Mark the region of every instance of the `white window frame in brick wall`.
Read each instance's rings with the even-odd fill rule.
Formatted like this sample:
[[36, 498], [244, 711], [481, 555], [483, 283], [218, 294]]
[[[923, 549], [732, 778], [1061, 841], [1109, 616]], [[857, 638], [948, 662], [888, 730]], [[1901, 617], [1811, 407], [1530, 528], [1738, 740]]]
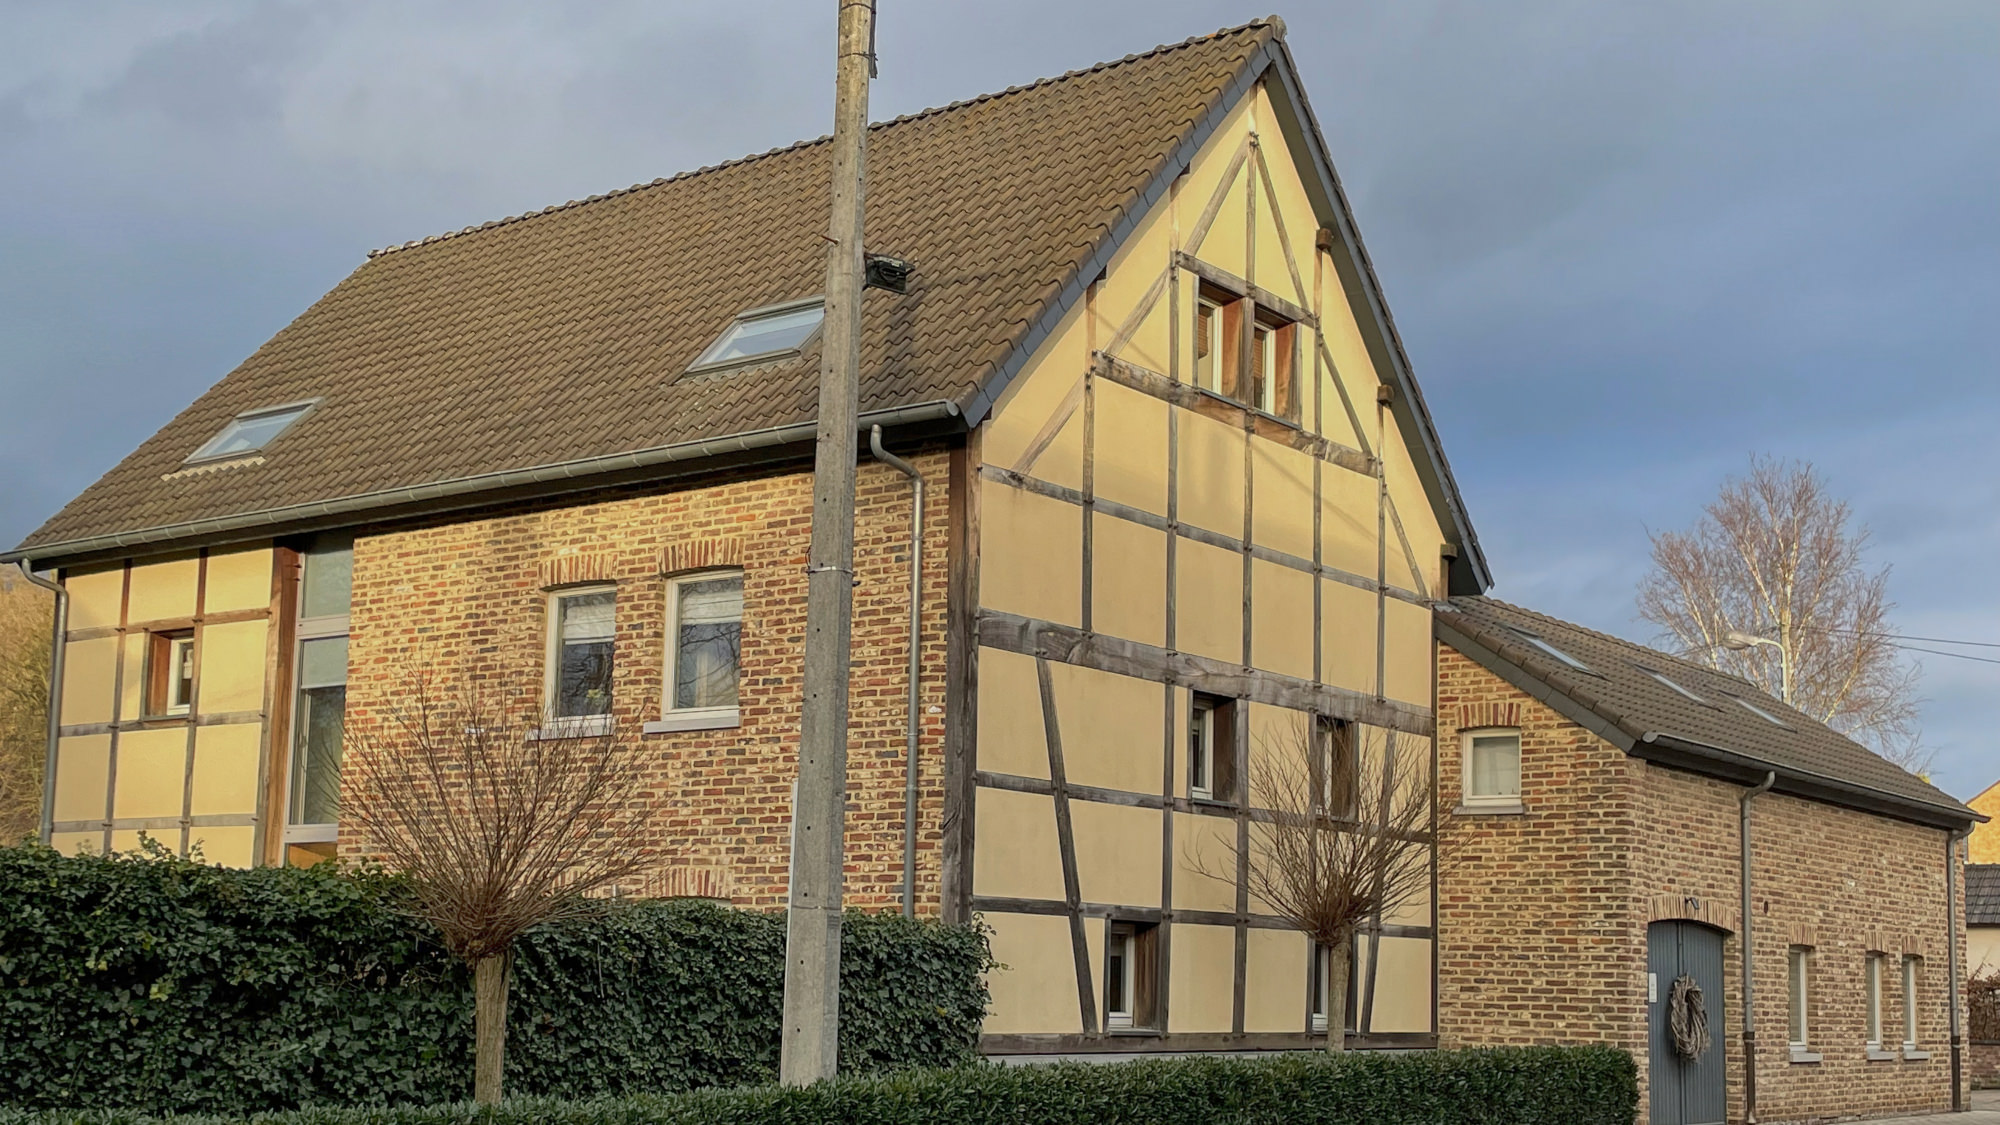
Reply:
[[1822, 1061], [1822, 1056], [1810, 1050], [1810, 985], [1812, 949], [1806, 946], [1790, 946], [1787, 953], [1788, 1042], [1791, 1062], [1798, 1064], [1815, 1064]]
[[609, 638], [614, 650], [612, 674], [615, 683], [616, 607], [616, 584], [600, 583], [562, 588], [549, 593], [547, 613], [543, 725], [537, 733], [544, 737], [573, 737], [609, 734], [613, 722], [611, 694], [608, 690], [604, 711], [600, 713], [580, 712], [573, 714], [564, 714], [561, 691], [563, 652], [570, 639], [565, 635], [564, 604], [585, 598], [607, 595], [611, 596], [612, 622]]
[[[693, 572], [676, 576], [667, 583], [664, 676], [662, 690], [661, 718], [644, 724], [645, 733], [735, 728], [740, 725], [740, 707], [743, 571], [737, 567]], [[685, 698], [681, 691], [681, 676], [688, 654], [683, 652], [683, 628], [709, 628], [734, 625], [737, 650], [733, 666], [728, 669], [727, 702]], [[727, 592], [714, 590], [715, 584], [734, 582], [733, 617], [727, 604]], [[687, 601], [705, 596], [707, 603], [689, 610]]]
[[1902, 1005], [1903, 1027], [1902, 1057], [1906, 1060], [1922, 1060], [1930, 1058], [1930, 1053], [1918, 1049], [1918, 1007], [1917, 1002], [1921, 970], [1921, 958], [1913, 954], [1906, 954], [1901, 958], [1902, 978]]
[[[1516, 813], [1524, 811], [1520, 778], [1522, 753], [1521, 734], [1518, 728], [1473, 728], [1461, 732], [1461, 802], [1458, 813]], [[1514, 756], [1514, 784], [1511, 792], [1500, 786], [1481, 786], [1477, 760], [1482, 750], [1503, 752], [1510, 742]]]
[[[300, 553], [301, 574], [294, 666], [290, 763], [284, 783], [286, 787], [284, 839], [288, 845], [336, 843], [338, 836], [337, 809], [341, 751], [343, 745], [354, 544], [350, 536], [322, 535]], [[330, 802], [323, 786], [330, 783], [335, 789]]]
[[1871, 1061], [1894, 1060], [1897, 1056], [1883, 1049], [1883, 1031], [1884, 997], [1882, 971], [1885, 955], [1879, 952], [1867, 952], [1864, 963], [1866, 1056]]

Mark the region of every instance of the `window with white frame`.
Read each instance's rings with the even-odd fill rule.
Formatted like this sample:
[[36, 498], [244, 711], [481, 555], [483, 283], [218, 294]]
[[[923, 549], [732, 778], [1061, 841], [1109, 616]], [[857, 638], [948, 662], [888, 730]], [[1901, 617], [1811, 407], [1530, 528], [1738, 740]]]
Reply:
[[1189, 797], [1198, 800], [1229, 801], [1235, 799], [1235, 726], [1236, 710], [1232, 699], [1195, 692], [1191, 697], [1188, 742]]
[[1864, 966], [1864, 981], [1866, 992], [1865, 1015], [1865, 1045], [1872, 1051], [1880, 1051], [1883, 1043], [1883, 988], [1882, 971], [1883, 953], [1870, 952], [1866, 954]]
[[[1311, 1030], [1316, 1033], [1326, 1032], [1329, 1027], [1329, 1014], [1331, 1010], [1333, 971], [1335, 964], [1333, 947], [1314, 942], [1310, 987], [1311, 1005], [1310, 1016]], [[1344, 1025], [1351, 1031], [1353, 1022], [1353, 1007], [1355, 992], [1355, 965], [1354, 946], [1350, 941], [1346, 969], [1346, 983], [1341, 999]]]
[[794, 355], [819, 332], [824, 316], [824, 302], [816, 298], [748, 310], [738, 315], [711, 346], [692, 364], [691, 371], [726, 368]]
[[668, 588], [668, 644], [664, 718], [697, 721], [705, 718], [734, 724], [739, 701], [744, 580], [740, 570], [701, 572], [672, 579]]
[[1519, 731], [1512, 729], [1481, 729], [1462, 732], [1462, 806], [1472, 810], [1482, 809], [1519, 808], [1521, 801], [1521, 740]]
[[301, 578], [299, 596], [291, 763], [288, 769], [286, 842], [293, 845], [330, 845], [336, 841], [347, 677], [354, 541], [348, 536], [322, 535], [300, 552]]
[[1788, 1042], [1795, 1056], [1807, 1052], [1809, 1037], [1809, 985], [1811, 948], [1803, 946], [1793, 946], [1788, 949], [1787, 979], [1788, 983]]
[[1207, 390], [1220, 392], [1225, 345], [1223, 335], [1224, 314], [1222, 304], [1205, 296], [1197, 298], [1194, 347], [1194, 381], [1196, 386]]
[[1156, 925], [1129, 921], [1112, 921], [1107, 924], [1105, 954], [1105, 1025], [1108, 1030], [1149, 1029], [1155, 1027]]
[[1917, 997], [1919, 980], [1920, 958], [1913, 955], [1907, 955], [1902, 958], [1902, 991], [1903, 1047], [1905, 1053], [1917, 1050], [1918, 1020]]
[[149, 717], [187, 716], [193, 702], [196, 672], [194, 631], [190, 629], [148, 634], [148, 641], [144, 714]]
[[615, 635], [615, 586], [590, 586], [557, 591], [550, 597], [548, 662], [545, 695], [548, 718], [578, 727], [596, 727], [608, 723], [610, 716]]

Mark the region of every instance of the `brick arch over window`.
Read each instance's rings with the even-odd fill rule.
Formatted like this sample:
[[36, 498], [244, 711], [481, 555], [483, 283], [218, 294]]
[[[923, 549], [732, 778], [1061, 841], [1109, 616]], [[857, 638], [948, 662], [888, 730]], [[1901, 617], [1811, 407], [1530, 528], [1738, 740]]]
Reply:
[[744, 544], [742, 539], [719, 537], [683, 540], [668, 545], [660, 549], [657, 568], [659, 576], [668, 577], [682, 573], [707, 569], [743, 566]]
[[1694, 921], [1731, 935], [1738, 932], [1738, 914], [1727, 903], [1711, 897], [1683, 894], [1666, 893], [1653, 896], [1650, 901], [1647, 922], [1674, 920]]
[[564, 554], [543, 560], [538, 565], [538, 585], [545, 590], [586, 583], [607, 582], [613, 580], [613, 565], [609, 555], [591, 553]]
[[1521, 704], [1517, 702], [1481, 702], [1460, 705], [1458, 727], [1461, 731], [1488, 728], [1517, 728], [1521, 727]]

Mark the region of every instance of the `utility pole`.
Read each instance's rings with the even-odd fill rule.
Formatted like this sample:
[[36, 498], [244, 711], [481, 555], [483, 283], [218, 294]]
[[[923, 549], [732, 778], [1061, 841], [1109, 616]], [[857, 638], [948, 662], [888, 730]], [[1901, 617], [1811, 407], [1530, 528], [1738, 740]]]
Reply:
[[873, 0], [839, 0], [835, 125], [832, 146], [832, 202], [828, 246], [804, 662], [798, 782], [794, 801], [780, 1078], [786, 1085], [805, 1085], [835, 1076], [837, 1057], [847, 738], [848, 732], [859, 350], [864, 270], [862, 237], [869, 80], [873, 69]]

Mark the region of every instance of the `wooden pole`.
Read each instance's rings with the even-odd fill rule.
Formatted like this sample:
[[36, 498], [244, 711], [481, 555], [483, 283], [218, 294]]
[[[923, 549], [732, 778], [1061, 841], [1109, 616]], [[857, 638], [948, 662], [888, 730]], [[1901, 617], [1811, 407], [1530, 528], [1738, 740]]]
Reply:
[[868, 92], [872, 66], [873, 0], [839, 0], [835, 127], [832, 145], [832, 202], [828, 247], [803, 680], [798, 782], [794, 804], [780, 1076], [786, 1085], [805, 1085], [835, 1076], [837, 1064], [846, 755], [848, 730], [860, 316], [864, 276], [862, 237]]

